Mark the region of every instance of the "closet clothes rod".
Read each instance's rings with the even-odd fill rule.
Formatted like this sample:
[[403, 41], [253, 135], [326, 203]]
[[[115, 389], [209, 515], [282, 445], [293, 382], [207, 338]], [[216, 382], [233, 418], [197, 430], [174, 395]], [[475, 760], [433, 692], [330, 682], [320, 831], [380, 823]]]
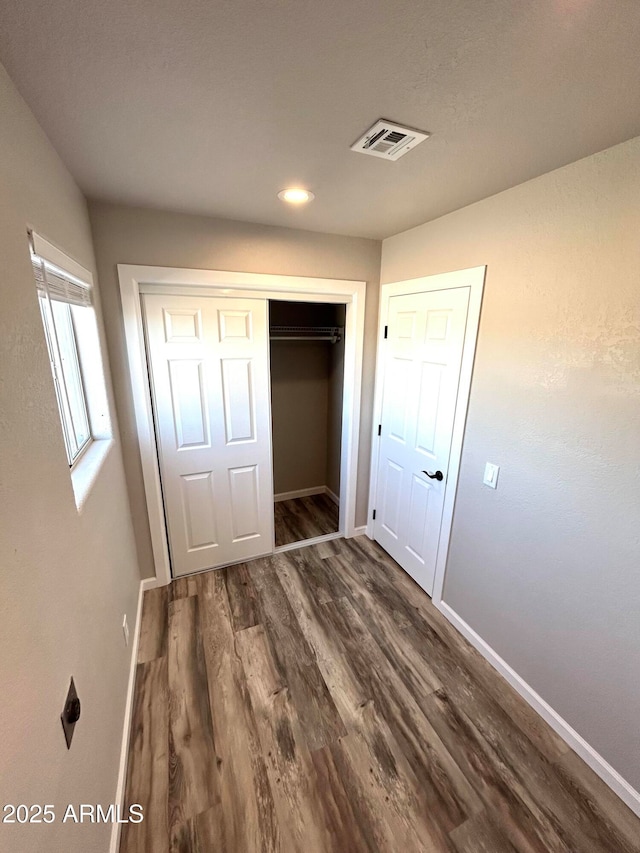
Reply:
[[344, 331], [342, 327], [323, 327], [318, 326], [314, 327], [308, 326], [301, 327], [285, 326], [272, 326], [270, 329], [270, 340], [278, 340], [303, 341], [307, 340], [316, 341], [327, 341], [333, 343], [337, 343], [342, 339]]
[[341, 337], [323, 336], [301, 336], [297, 337], [291, 336], [280, 336], [270, 335], [270, 340], [275, 341], [328, 341], [332, 343], [338, 343]]

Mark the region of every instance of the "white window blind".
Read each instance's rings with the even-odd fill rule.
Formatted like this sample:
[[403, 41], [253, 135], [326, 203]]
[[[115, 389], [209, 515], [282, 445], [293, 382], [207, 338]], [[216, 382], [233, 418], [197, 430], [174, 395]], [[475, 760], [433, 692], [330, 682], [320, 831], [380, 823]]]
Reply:
[[91, 273], [37, 233], [32, 231], [29, 236], [33, 269], [38, 294], [43, 297], [73, 305], [88, 307], [92, 305], [92, 291], [93, 279]]
[[90, 284], [82, 281], [64, 272], [37, 255], [32, 254], [31, 258], [36, 285], [39, 295], [61, 302], [88, 307], [92, 305], [92, 293]]

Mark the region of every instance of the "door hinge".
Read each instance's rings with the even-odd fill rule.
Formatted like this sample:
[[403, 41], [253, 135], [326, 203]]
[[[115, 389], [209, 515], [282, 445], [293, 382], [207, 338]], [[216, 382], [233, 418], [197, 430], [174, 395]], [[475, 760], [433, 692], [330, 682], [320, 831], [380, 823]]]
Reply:
[[388, 337], [388, 325], [385, 325], [384, 330], [384, 338], [387, 339]]
[[379, 424], [378, 429], [378, 436], [381, 436], [381, 432], [382, 426], [383, 425]]
[[376, 518], [376, 511], [374, 508], [373, 513], [373, 520], [377, 519]]

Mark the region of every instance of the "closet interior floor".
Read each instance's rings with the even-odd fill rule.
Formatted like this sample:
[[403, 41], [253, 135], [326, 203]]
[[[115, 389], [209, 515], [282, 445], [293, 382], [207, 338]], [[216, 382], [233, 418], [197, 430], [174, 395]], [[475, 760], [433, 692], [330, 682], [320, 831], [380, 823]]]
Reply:
[[326, 494], [319, 494], [310, 496], [275, 502], [274, 506], [275, 524], [275, 546], [280, 546], [302, 541], [322, 535], [337, 532], [339, 524], [339, 509], [335, 502]]
[[429, 599], [381, 548], [363, 537], [334, 540], [183, 579], [145, 593], [137, 670], [125, 803], [144, 806], [144, 822], [123, 824], [120, 853], [259, 853], [547, 853], [640, 853], [640, 822], [442, 616]]

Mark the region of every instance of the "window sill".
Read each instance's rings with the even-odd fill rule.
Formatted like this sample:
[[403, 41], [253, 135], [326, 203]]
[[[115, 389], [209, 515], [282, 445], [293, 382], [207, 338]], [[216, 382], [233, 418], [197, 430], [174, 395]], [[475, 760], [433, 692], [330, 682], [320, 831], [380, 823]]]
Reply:
[[80, 514], [102, 467], [114, 443], [112, 438], [94, 440], [78, 461], [71, 472], [71, 477], [76, 506]]

